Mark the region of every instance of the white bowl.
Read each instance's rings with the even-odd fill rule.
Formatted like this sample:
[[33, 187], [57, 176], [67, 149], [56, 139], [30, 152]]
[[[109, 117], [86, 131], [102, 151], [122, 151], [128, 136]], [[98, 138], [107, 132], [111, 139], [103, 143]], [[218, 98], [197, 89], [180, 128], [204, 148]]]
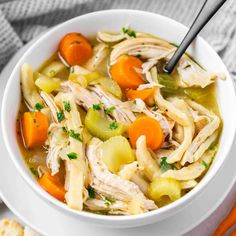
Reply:
[[114, 227], [119, 228], [141, 226], [165, 219], [176, 213], [200, 195], [203, 189], [207, 187], [209, 183], [214, 177], [220, 169], [227, 157], [234, 138], [236, 127], [236, 110], [234, 107], [236, 104], [236, 98], [233, 83], [225, 66], [217, 54], [202, 38], [198, 37], [191, 46], [188, 51], [194, 58], [198, 62], [206, 69], [210, 71], [219, 71], [224, 73], [227, 77], [227, 81], [218, 81], [218, 98], [224, 124], [219, 149], [211, 167], [200, 183], [191, 191], [180, 199], [169, 205], [157, 210], [134, 216], [111, 216], [99, 215], [83, 211], [76, 211], [71, 209], [48, 194], [39, 186], [28, 170], [20, 153], [16, 137], [16, 119], [20, 102], [20, 68], [23, 63], [27, 62], [31, 64], [35, 69], [55, 52], [57, 48], [59, 40], [68, 32], [81, 32], [86, 35], [90, 35], [94, 34], [98, 31], [118, 31], [124, 26], [128, 24], [135, 30], [153, 34], [175, 43], [179, 44], [186, 33], [188, 29], [179, 23], [163, 16], [147, 12], [130, 10], [109, 10], [92, 13], [78, 17], [57, 26], [49, 31], [33, 43], [17, 63], [9, 79], [5, 90], [4, 95], [1, 113], [1, 122], [4, 140], [11, 158], [23, 178], [36, 193], [53, 206], [65, 213], [72, 214], [81, 220], [107, 227]]

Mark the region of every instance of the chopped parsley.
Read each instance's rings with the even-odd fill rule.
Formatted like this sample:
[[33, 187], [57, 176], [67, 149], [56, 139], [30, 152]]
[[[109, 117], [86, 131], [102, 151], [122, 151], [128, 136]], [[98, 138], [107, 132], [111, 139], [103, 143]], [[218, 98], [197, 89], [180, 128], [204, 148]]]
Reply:
[[116, 121], [112, 121], [114, 122], [110, 123], [109, 128], [113, 130], [118, 128], [118, 123]]
[[218, 144], [212, 144], [209, 148], [209, 150], [214, 151], [216, 152], [218, 149]]
[[90, 186], [89, 185], [88, 190], [89, 198], [92, 199], [94, 199], [96, 194], [95, 191], [95, 189]]
[[39, 177], [39, 175], [37, 169], [36, 171], [34, 167], [30, 167], [30, 170], [33, 175], [37, 177]]
[[110, 106], [112, 107], [109, 107], [105, 109], [105, 113], [108, 115], [112, 113], [116, 108], [114, 106]]
[[44, 106], [42, 104], [38, 103], [36, 103], [34, 109], [38, 111], [42, 111], [41, 110]]
[[125, 27], [123, 27], [122, 30], [123, 33], [128, 35], [128, 36], [136, 38], [136, 32], [135, 31]]
[[166, 159], [167, 161], [167, 157], [161, 157], [161, 159], [160, 163], [162, 172], [164, 172], [170, 169], [173, 169], [173, 165], [168, 163], [167, 163]]
[[136, 101], [135, 99], [132, 103], [136, 105]]
[[64, 108], [65, 111], [70, 112], [71, 111], [71, 107], [69, 102], [67, 101], [65, 101], [63, 102]]
[[83, 141], [81, 136], [78, 132], [77, 134], [74, 130], [69, 130], [68, 135], [69, 133], [69, 136], [81, 142]]
[[56, 75], [56, 71], [54, 70], [50, 70], [48, 74], [49, 74], [50, 77], [52, 77]]
[[70, 160], [77, 159], [77, 154], [73, 152], [69, 153], [67, 155]]
[[155, 112], [158, 108], [157, 104], [153, 104], [152, 109], [153, 107], [153, 109]]
[[57, 113], [57, 117], [59, 124], [63, 119], [64, 121], [65, 115], [64, 117], [64, 112], [62, 111], [58, 112]]
[[92, 106], [93, 110], [101, 110], [101, 105], [102, 107], [103, 103], [99, 103], [97, 104], [93, 104]]
[[115, 203], [116, 201], [113, 199], [111, 199], [107, 197], [105, 197], [104, 203], [109, 206]]
[[68, 131], [66, 127], [64, 126], [62, 127], [63, 131], [67, 133]]
[[208, 164], [203, 160], [202, 161], [202, 165], [206, 168], [208, 168]]

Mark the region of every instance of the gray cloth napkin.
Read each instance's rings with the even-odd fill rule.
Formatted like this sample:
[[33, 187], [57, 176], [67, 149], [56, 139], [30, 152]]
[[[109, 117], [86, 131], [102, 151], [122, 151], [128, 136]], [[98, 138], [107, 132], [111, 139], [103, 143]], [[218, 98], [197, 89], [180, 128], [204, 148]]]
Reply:
[[[79, 15], [94, 11], [106, 9], [124, 8], [145, 10], [162, 14], [172, 18], [188, 26], [190, 26], [202, 5], [205, 0], [0, 0], [0, 70], [16, 52], [26, 43], [50, 27], [64, 21]], [[220, 55], [231, 73], [236, 78], [236, 0], [228, 0], [222, 8], [202, 32], [202, 36], [209, 42]]]

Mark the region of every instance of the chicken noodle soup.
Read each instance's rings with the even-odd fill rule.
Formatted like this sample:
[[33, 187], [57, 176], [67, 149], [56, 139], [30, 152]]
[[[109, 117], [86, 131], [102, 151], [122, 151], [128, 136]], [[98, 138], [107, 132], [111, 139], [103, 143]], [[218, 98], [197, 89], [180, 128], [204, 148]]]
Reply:
[[179, 199], [199, 183], [209, 168], [216, 154], [222, 124], [217, 104], [215, 83], [217, 79], [225, 79], [223, 74], [206, 71], [187, 55], [182, 56], [174, 71], [171, 75], [164, 73], [163, 67], [173, 54], [176, 48], [173, 44], [150, 34], [136, 32], [128, 28], [123, 28], [120, 33], [98, 32], [94, 41], [78, 33], [70, 33], [64, 36], [59, 43], [57, 52], [37, 70], [33, 70], [30, 64], [23, 64], [21, 68], [21, 86], [23, 95], [17, 123], [18, 140], [26, 163], [40, 186], [51, 195], [74, 209], [91, 211], [95, 213], [114, 215], [133, 215], [157, 209]]

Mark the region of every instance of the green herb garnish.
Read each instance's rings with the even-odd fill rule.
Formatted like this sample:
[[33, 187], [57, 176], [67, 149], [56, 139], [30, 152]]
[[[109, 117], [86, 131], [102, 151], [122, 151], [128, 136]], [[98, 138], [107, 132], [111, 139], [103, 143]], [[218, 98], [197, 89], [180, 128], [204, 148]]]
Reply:
[[153, 107], [153, 109], [155, 112], [158, 108], [157, 104], [153, 104], [152, 109]]
[[216, 152], [218, 149], [218, 144], [212, 144], [209, 148], [209, 150], [214, 151]]
[[109, 128], [113, 130], [118, 128], [118, 123], [115, 121], [113, 121], [109, 126]]
[[34, 167], [30, 167], [30, 170], [33, 175], [37, 177], [39, 177], [39, 175], [37, 169], [36, 171]]
[[54, 70], [50, 70], [49, 72], [49, 76], [53, 77], [54, 76], [56, 75], [56, 71]]
[[136, 38], [136, 32], [135, 31], [128, 28], [123, 27], [122, 30], [123, 33], [128, 35], [128, 36]]
[[89, 186], [87, 190], [88, 190], [89, 197], [90, 199], [94, 199], [96, 194], [95, 191], [95, 189], [90, 186]]
[[116, 201], [113, 199], [111, 199], [107, 197], [105, 197], [104, 203], [109, 206], [115, 203]]
[[202, 161], [202, 165], [207, 169], [208, 168], [208, 164], [203, 160]]
[[77, 154], [73, 152], [69, 153], [67, 155], [70, 160], [77, 159]]
[[115, 109], [115, 108], [116, 107], [112, 106], [110, 107], [109, 107], [105, 109], [105, 113], [108, 115], [112, 113]]
[[68, 131], [66, 127], [64, 126], [62, 127], [63, 131], [67, 133]]
[[58, 112], [57, 113], [57, 117], [59, 124], [63, 119], [64, 121], [65, 115], [64, 117], [64, 112], [62, 111]]
[[38, 103], [36, 103], [34, 109], [40, 111], [41, 111], [41, 110], [44, 106], [42, 104]]
[[81, 136], [78, 132], [77, 134], [74, 130], [69, 130], [68, 135], [69, 133], [69, 136], [81, 142], [83, 141]]
[[167, 161], [167, 157], [161, 157], [161, 159], [160, 163], [162, 172], [164, 172], [170, 169], [173, 169], [173, 165], [168, 163], [167, 163], [166, 159]]
[[101, 110], [101, 105], [102, 107], [103, 103], [99, 103], [97, 104], [93, 104], [92, 106], [93, 110]]
[[135, 99], [132, 103], [136, 105], [136, 104], [137, 103]]
[[69, 102], [68, 101], [64, 101], [63, 103], [64, 107], [64, 111], [65, 109], [68, 113], [69, 112], [71, 111], [71, 107]]

